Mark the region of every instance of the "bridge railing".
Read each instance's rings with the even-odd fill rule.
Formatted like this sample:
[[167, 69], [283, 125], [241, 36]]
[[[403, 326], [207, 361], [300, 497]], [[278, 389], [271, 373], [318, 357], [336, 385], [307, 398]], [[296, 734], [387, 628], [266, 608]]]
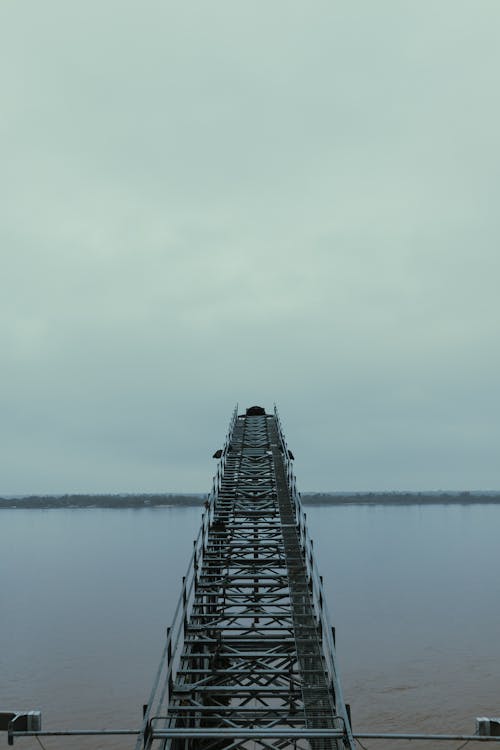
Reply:
[[[136, 750], [151, 748], [153, 736], [147, 731], [153, 719], [158, 728], [158, 719], [165, 716], [183, 649], [186, 629], [195, 595], [199, 571], [207, 541], [209, 528], [214, 516], [214, 508], [219, 495], [229, 445], [238, 415], [236, 407], [233, 413], [212, 485], [212, 489], [206, 500], [199, 532], [193, 543], [193, 549], [182, 584], [181, 593], [174, 612], [171, 625], [167, 630], [167, 637], [149, 699], [144, 711], [142, 732], [137, 741]], [[325, 667], [328, 673], [335, 699], [336, 709], [350, 735], [350, 724], [342, 694], [340, 681], [335, 660], [334, 630], [331, 625], [323, 587], [323, 581], [316, 565], [313, 542], [308, 532], [306, 516], [297, 487], [289, 450], [283, 432], [278, 412], [275, 406], [275, 414], [284, 461], [289, 492], [294, 506], [297, 527], [306, 566], [312, 599], [318, 625], [318, 636], [322, 641], [322, 649], [325, 659]], [[167, 718], [162, 721], [167, 726]]]
[[294, 457], [287, 445], [276, 405], [274, 410], [284, 463], [288, 487], [295, 512], [297, 528], [306, 567], [312, 600], [318, 626], [318, 636], [322, 642], [322, 650], [325, 660], [325, 666], [328, 673], [332, 688], [337, 712], [342, 718], [352, 744], [352, 739], [350, 720], [343, 696], [338, 668], [335, 656], [335, 630], [332, 625], [323, 586], [323, 578], [319, 573], [314, 552], [314, 545], [307, 526], [307, 518], [297, 486], [292, 462]]
[[229, 445], [238, 415], [237, 405], [232, 414], [221, 455], [213, 481], [211, 491], [206, 500], [199, 532], [193, 543], [193, 548], [185, 575], [182, 580], [181, 593], [177, 602], [171, 624], [167, 631], [166, 639], [148, 702], [144, 708], [142, 731], [137, 740], [136, 749], [150, 748], [154, 737], [148, 732], [152, 720], [166, 715], [173, 685], [183, 649], [186, 630], [196, 591], [199, 573], [207, 541], [209, 528], [214, 515], [214, 508], [220, 491]]

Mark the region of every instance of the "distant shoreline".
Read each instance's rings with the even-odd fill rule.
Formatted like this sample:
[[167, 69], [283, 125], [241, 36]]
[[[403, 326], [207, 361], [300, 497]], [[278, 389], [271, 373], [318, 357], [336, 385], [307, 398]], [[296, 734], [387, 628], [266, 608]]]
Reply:
[[[0, 497], [0, 509], [82, 509], [87, 508], [132, 509], [171, 507], [200, 507], [207, 498], [207, 494], [169, 494], [120, 494], [108, 495], [102, 494], [88, 495], [78, 494], [13, 497]], [[302, 493], [303, 504], [307, 506], [384, 505], [397, 506], [420, 505], [463, 505], [500, 504], [500, 492], [478, 492], [380, 492], [358, 493]]]

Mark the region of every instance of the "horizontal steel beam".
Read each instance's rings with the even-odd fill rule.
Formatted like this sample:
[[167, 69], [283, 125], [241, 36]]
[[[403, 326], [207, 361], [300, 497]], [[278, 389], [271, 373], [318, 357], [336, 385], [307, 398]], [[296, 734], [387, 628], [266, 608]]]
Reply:
[[209, 738], [213, 739], [220, 738], [245, 739], [283, 738], [290, 739], [313, 739], [342, 738], [344, 734], [343, 730], [335, 729], [311, 729], [307, 728], [299, 729], [252, 728], [254, 729], [224, 728], [207, 728], [199, 729], [184, 728], [180, 729], [161, 729], [152, 731], [152, 735], [153, 739], [166, 739], [180, 738], [184, 739], [193, 738]]
[[[231, 737], [237, 739], [243, 738], [241, 733], [245, 734], [247, 739], [269, 738], [312, 739], [316, 738], [343, 737], [344, 733], [340, 730], [289, 729], [279, 730], [253, 729], [249, 730], [221, 729], [211, 729], [196, 730], [186, 729], [159, 729], [154, 731], [152, 736], [156, 739], [181, 738], [204, 738]], [[439, 741], [500, 742], [500, 737], [496, 737], [460, 734], [422, 734], [400, 733], [368, 733], [353, 733], [352, 738], [358, 739], [415, 740], [424, 741]], [[101, 736], [140, 735], [142, 729], [114, 729], [102, 730], [85, 729], [85, 730], [18, 731], [11, 732], [11, 737], [16, 738], [30, 737], [67, 736]], [[271, 708], [264, 711], [272, 711]]]

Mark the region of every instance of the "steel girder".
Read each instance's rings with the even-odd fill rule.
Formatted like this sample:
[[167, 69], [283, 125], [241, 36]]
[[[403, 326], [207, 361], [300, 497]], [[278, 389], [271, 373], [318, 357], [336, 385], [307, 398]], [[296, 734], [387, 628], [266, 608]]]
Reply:
[[[155, 744], [167, 750], [211, 750], [245, 748], [291, 748], [320, 750], [354, 745], [336, 671], [333, 642], [324, 609], [322, 581], [315, 567], [312, 549], [291, 466], [289, 453], [276, 413], [233, 416], [212, 491], [203, 516], [188, 575], [183, 579], [182, 594], [145, 716], [143, 745], [146, 749]], [[330, 736], [317, 736], [319, 729]]]

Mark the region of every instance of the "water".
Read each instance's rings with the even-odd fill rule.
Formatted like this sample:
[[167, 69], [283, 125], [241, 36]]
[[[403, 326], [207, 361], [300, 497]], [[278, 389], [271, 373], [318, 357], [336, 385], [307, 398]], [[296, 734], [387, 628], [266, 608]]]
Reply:
[[[308, 519], [337, 635], [337, 650], [346, 700], [351, 703], [355, 730], [472, 732], [476, 715], [500, 715], [500, 543], [500, 506], [482, 506], [328, 507], [308, 508]], [[198, 508], [133, 510], [2, 510], [0, 560], [0, 708], [42, 709], [44, 729], [113, 727], [134, 728], [140, 725], [142, 705], [147, 699], [166, 630], [171, 617], [201, 516]], [[134, 745], [129, 739], [46, 739], [45, 748], [128, 748]], [[17, 747], [31, 750], [40, 746], [29, 739], [16, 742]], [[365, 741], [370, 750], [387, 744]], [[0, 735], [0, 747], [7, 746], [5, 735]]]
[[359, 729], [454, 732], [473, 733], [475, 716], [500, 714], [500, 547], [499, 540], [500, 506], [365, 507], [318, 509], [308, 514], [311, 533], [316, 538], [318, 563], [323, 573], [337, 633], [337, 648], [346, 699], [352, 704], [353, 724]]

